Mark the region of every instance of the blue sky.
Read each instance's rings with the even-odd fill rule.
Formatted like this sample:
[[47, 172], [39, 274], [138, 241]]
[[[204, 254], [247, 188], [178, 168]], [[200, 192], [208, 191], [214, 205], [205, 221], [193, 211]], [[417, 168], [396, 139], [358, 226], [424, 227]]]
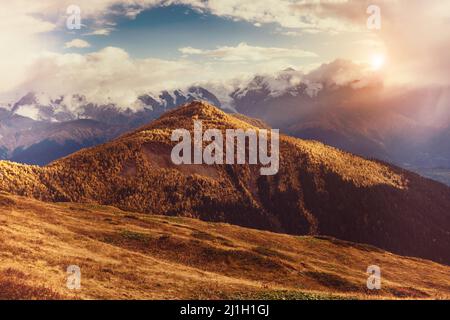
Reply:
[[252, 23], [244, 21], [235, 21], [231, 19], [199, 12], [186, 6], [175, 5], [171, 6], [154, 8], [143, 11], [133, 19], [118, 16], [114, 20], [115, 25], [109, 36], [87, 35], [84, 29], [74, 32], [63, 29], [54, 32], [59, 38], [59, 44], [69, 41], [75, 36], [81, 37], [90, 43], [91, 47], [78, 49], [78, 52], [92, 52], [108, 46], [124, 48], [135, 58], [144, 58], [150, 56], [162, 58], [178, 58], [182, 55], [177, 49], [189, 46], [204, 49], [211, 49], [221, 46], [234, 46], [242, 42], [256, 46], [287, 47], [295, 46], [300, 47], [306, 41], [314, 44], [316, 37], [307, 35], [302, 38], [282, 35], [277, 25], [273, 23], [257, 27]]
[[[180, 58], [182, 54], [177, 49], [188, 46], [203, 49], [212, 49], [222, 46], [235, 46], [243, 42], [253, 46], [265, 47], [298, 48], [317, 53], [318, 57], [314, 58], [303, 59], [297, 62], [307, 64], [329, 61], [335, 58], [361, 58], [351, 53], [356, 51], [350, 47], [352, 40], [356, 41], [362, 38], [360, 34], [347, 32], [343, 35], [322, 33], [301, 33], [300, 29], [282, 28], [276, 23], [270, 23], [258, 26], [251, 22], [221, 17], [207, 13], [203, 13], [183, 5], [173, 5], [148, 9], [131, 19], [124, 17], [115, 17], [113, 30], [108, 36], [86, 35], [85, 29], [73, 32], [63, 29], [56, 30], [54, 34], [60, 39], [55, 45], [61, 53], [62, 44], [71, 40], [76, 36], [86, 40], [92, 45], [88, 48], [69, 48], [64, 52], [93, 52], [108, 46], [124, 48], [133, 58], [145, 58], [149, 56], [168, 59]], [[341, 45], [330, 50], [330, 46], [339, 42]], [[299, 35], [285, 35], [289, 32]]]

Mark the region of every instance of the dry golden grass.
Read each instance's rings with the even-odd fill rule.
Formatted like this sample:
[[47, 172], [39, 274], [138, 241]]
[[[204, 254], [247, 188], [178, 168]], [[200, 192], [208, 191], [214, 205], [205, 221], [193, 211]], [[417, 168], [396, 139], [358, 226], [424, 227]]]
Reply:
[[[298, 237], [248, 229], [221, 223], [206, 223], [195, 219], [135, 214], [112, 207], [89, 204], [59, 203], [49, 204], [26, 198], [2, 194], [0, 200], [0, 299], [198, 299], [259, 299], [320, 299], [329, 298], [390, 299], [405, 298], [450, 299], [450, 267], [425, 260], [398, 256], [374, 247], [332, 239], [306, 236]], [[382, 290], [373, 292], [366, 289], [366, 267], [373, 264], [380, 266], [382, 271]], [[77, 264], [82, 270], [81, 289], [73, 291], [66, 288], [66, 267]]]

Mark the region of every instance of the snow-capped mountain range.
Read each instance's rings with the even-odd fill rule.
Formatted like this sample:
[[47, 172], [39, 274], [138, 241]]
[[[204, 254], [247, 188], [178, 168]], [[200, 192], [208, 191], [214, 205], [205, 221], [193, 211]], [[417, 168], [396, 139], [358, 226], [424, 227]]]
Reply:
[[322, 83], [312, 81], [300, 71], [290, 68], [273, 75], [268, 74], [255, 76], [248, 81], [243, 81], [233, 86], [192, 86], [186, 89], [169, 90], [156, 93], [146, 93], [138, 96], [135, 102], [130, 105], [121, 105], [114, 102], [99, 104], [91, 101], [82, 94], [60, 95], [53, 97], [44, 92], [29, 92], [16, 101], [5, 104], [0, 104], [0, 108], [13, 114], [37, 121], [54, 122], [61, 122], [85, 119], [104, 121], [112, 118], [111, 114], [105, 119], [104, 111], [115, 114], [128, 115], [136, 113], [152, 113], [157, 114], [193, 100], [204, 100], [227, 111], [235, 111], [236, 101], [241, 99], [255, 92], [263, 92], [266, 98], [275, 98], [287, 95], [294, 97], [304, 94], [313, 99], [324, 88]]
[[149, 122], [169, 110], [179, 105], [195, 100], [204, 100], [217, 106], [221, 106], [220, 101], [209, 91], [201, 87], [192, 87], [185, 90], [164, 91], [157, 94], [146, 94], [140, 96], [133, 106], [121, 106], [114, 103], [106, 104], [98, 104], [90, 102], [82, 95], [77, 94], [52, 98], [44, 93], [36, 93], [30, 92], [17, 101], [0, 107], [0, 158], [20, 162], [43, 165], [82, 148], [92, 146], [109, 140], [127, 131]]
[[[31, 119], [36, 121], [57, 122], [73, 121], [79, 119], [87, 119], [104, 121], [105, 118], [99, 116], [102, 110], [119, 114], [131, 114], [145, 111], [158, 113], [163, 112], [179, 105], [195, 100], [204, 100], [220, 107], [221, 104], [214, 94], [201, 87], [191, 87], [186, 90], [163, 91], [157, 94], [146, 94], [139, 96], [136, 102], [130, 106], [124, 106], [118, 105], [113, 102], [106, 104], [97, 104], [90, 101], [84, 96], [78, 94], [62, 96], [52, 98], [44, 93], [40, 93], [30, 92], [17, 101], [2, 108], [9, 111], [13, 114]], [[106, 120], [111, 119], [110, 115]]]

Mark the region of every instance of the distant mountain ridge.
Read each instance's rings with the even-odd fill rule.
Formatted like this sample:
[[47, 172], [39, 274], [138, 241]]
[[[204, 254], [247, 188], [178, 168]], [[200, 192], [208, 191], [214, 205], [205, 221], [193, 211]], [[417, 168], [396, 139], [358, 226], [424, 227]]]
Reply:
[[53, 100], [44, 94], [29, 93], [7, 108], [0, 108], [0, 159], [9, 160], [29, 164], [46, 165], [52, 161], [82, 149], [106, 142], [125, 132], [140, 126], [158, 117], [165, 112], [182, 104], [196, 100], [205, 100], [217, 106], [221, 105], [218, 99], [206, 89], [199, 87], [191, 87], [186, 90], [163, 91], [158, 95], [145, 94], [139, 97], [136, 109], [119, 107], [115, 103], [100, 105], [89, 102], [82, 95], [63, 96]]
[[[250, 82], [231, 93], [234, 108], [238, 112], [251, 117], [256, 117], [287, 134], [300, 138], [316, 140], [365, 157], [380, 159], [424, 174], [448, 183], [450, 176], [450, 104], [450, 88], [446, 87], [389, 90], [383, 87], [382, 83], [375, 80], [371, 82], [364, 78], [343, 83], [311, 78], [302, 79], [298, 72], [288, 70], [276, 77], [266, 76], [256, 76]], [[442, 178], [428, 173], [426, 169], [447, 168], [449, 178]]]
[[[90, 102], [85, 96], [76, 94], [72, 95], [60, 96], [56, 98], [52, 98], [43, 93], [39, 93], [29, 92], [8, 108], [11, 110], [1, 109], [3, 114], [8, 111], [12, 115], [16, 115], [26, 117], [36, 121], [53, 122], [59, 122], [72, 121], [80, 119], [87, 119], [101, 121], [107, 123], [116, 123], [125, 117], [129, 117], [136, 113], [142, 114], [143, 113], [149, 116], [153, 113], [154, 119], [162, 113], [177, 106], [196, 100], [203, 100], [221, 108], [221, 103], [216, 96], [204, 88], [196, 86], [192, 86], [185, 90], [178, 89], [171, 91], [163, 91], [157, 94], [146, 94], [140, 95], [134, 106], [121, 106], [113, 102], [105, 104], [101, 104]], [[119, 116], [119, 120], [114, 118]]]

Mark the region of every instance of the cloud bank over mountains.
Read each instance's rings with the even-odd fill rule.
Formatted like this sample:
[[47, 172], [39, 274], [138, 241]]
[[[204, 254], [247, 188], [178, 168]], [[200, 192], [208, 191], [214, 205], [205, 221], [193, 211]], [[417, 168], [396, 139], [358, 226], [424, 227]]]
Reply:
[[276, 65], [265, 72], [243, 72], [237, 76], [235, 72], [227, 71], [225, 65], [219, 71], [216, 65], [211, 65], [185, 60], [172, 61], [157, 59], [133, 59], [122, 48], [108, 47], [97, 52], [84, 55], [80, 54], [64, 54], [48, 53], [41, 56], [29, 70], [29, 80], [21, 86], [20, 92], [33, 92], [46, 95], [48, 100], [75, 95], [83, 95], [88, 102], [99, 104], [114, 104], [123, 109], [129, 108], [137, 110], [143, 107], [138, 100], [139, 96], [150, 93], [157, 93], [166, 90], [186, 89], [194, 85], [202, 86], [215, 94], [226, 105], [230, 94], [237, 89], [247, 87], [256, 74], [263, 77], [273, 94], [282, 93], [301, 83], [308, 84], [312, 91], [319, 91], [323, 84], [332, 84], [338, 86], [346, 85], [355, 81], [359, 87], [381, 80], [370, 69], [367, 65], [353, 63], [345, 60], [338, 60], [332, 63], [324, 64], [309, 72], [300, 71], [292, 68], [281, 71]]

